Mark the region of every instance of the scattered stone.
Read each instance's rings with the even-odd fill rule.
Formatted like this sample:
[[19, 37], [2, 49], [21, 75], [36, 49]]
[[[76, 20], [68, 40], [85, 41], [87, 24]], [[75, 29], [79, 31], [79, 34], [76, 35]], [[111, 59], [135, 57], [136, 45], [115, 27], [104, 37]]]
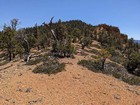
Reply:
[[80, 79], [80, 77], [75, 77], [75, 76], [72, 78], [76, 79]]
[[140, 91], [136, 91], [134, 92], [138, 95], [140, 95]]
[[109, 103], [104, 101], [103, 104], [104, 105], [111, 105]]
[[116, 86], [114, 84], [110, 83], [110, 86]]
[[27, 69], [30, 70], [32, 70], [32, 68]]
[[16, 102], [10, 98], [8, 98], [6, 99], [4, 100], [13, 104], [17, 103]]
[[122, 97], [118, 94], [114, 94], [114, 98], [118, 100], [122, 99], [120, 98]]
[[15, 101], [11, 102], [14, 104], [15, 104]]
[[41, 102], [42, 100], [42, 98], [40, 98], [39, 97], [38, 102]]
[[3, 98], [1, 95], [0, 98]]
[[127, 90], [138, 95], [140, 95], [140, 91], [137, 91], [134, 87], [130, 86], [129, 87], [128, 85]]
[[140, 102], [138, 102], [134, 105], [140, 105]]
[[2, 78], [2, 75], [0, 73], [0, 78]]
[[108, 93], [104, 92], [102, 93], [105, 95]]
[[94, 80], [94, 82], [98, 82], [98, 80]]
[[37, 100], [32, 100], [28, 102], [30, 105], [32, 105], [38, 102], [40, 102], [41, 104], [42, 98], [38, 98]]
[[32, 105], [38, 101], [36, 100], [32, 100], [28, 102], [30, 105]]
[[18, 88], [20, 89], [17, 89], [17, 91], [22, 92], [22, 89]]
[[24, 74], [21, 73], [17, 76], [22, 76]]
[[10, 97], [9, 99], [6, 99], [4, 100], [9, 102], [11, 99]]
[[21, 65], [19, 64], [17, 64], [17, 69], [20, 69]]
[[79, 76], [80, 76], [80, 74], [76, 74]]
[[32, 88], [27, 88], [25, 92], [31, 92]]
[[127, 89], [129, 91], [134, 92], [135, 90], [132, 86], [128, 86]]
[[21, 84], [23, 82], [19, 81], [18, 80], [17, 84]]

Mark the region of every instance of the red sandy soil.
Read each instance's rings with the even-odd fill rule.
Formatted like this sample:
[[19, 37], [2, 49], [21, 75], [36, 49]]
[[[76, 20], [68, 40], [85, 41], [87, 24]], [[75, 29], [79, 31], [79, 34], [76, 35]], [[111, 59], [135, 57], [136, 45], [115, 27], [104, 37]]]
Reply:
[[0, 67], [0, 105], [140, 105], [140, 87], [136, 86], [132, 86], [125, 83], [110, 76], [105, 75], [100, 73], [94, 73], [79, 65], [77, 65], [77, 62], [82, 59], [87, 59], [82, 56], [78, 55], [77, 54], [75, 59], [66, 58], [68, 59], [61, 59], [60, 62], [64, 62], [67, 63], [66, 66], [65, 71], [63, 71], [54, 75], [40, 74], [36, 74], [32, 73], [32, 69], [36, 66], [25, 66], [23, 62], [17, 61], [19, 62], [12, 62]]

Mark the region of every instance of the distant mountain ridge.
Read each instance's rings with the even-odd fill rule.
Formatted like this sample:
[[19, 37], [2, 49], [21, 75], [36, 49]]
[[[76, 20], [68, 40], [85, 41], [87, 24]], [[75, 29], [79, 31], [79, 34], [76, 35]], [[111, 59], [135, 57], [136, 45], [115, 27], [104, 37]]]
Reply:
[[140, 44], [140, 40], [136, 40], [134, 41]]

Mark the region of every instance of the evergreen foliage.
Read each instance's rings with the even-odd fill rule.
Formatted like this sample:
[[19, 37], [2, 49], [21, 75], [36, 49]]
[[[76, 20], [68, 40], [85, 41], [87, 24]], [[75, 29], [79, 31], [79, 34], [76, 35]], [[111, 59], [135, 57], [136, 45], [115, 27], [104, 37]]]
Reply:
[[139, 62], [140, 56], [140, 46], [139, 44], [135, 42], [133, 38], [129, 39], [127, 35], [121, 33], [118, 27], [110, 26], [105, 24], [101, 24], [96, 26], [93, 26], [89, 24], [87, 24], [79, 20], [72, 20], [64, 22], [63, 23], [60, 19], [58, 22], [54, 23], [52, 22], [52, 18], [49, 24], [43, 23], [43, 24], [39, 26], [36, 23], [35, 26], [21, 29], [17, 29], [17, 25], [19, 25], [19, 21], [20, 20], [16, 19], [11, 20], [10, 25], [4, 25], [3, 29], [0, 33], [0, 51], [3, 51], [7, 54], [3, 55], [10, 61], [14, 59], [15, 57], [19, 57], [27, 62], [29, 61], [32, 56], [31, 55], [31, 49], [44, 50], [42, 51], [47, 52], [46, 50], [48, 47], [51, 51], [51, 52], [54, 57], [72, 57], [75, 53], [76, 51], [75, 44], [79, 44], [81, 45], [81, 49], [86, 49], [84, 48], [93, 44], [91, 43], [95, 40], [101, 43], [100, 49], [101, 48], [107, 49], [105, 50], [101, 50], [98, 55], [100, 58], [101, 69], [104, 69], [105, 62], [107, 58], [120, 64], [126, 64], [126, 68], [130, 71], [134, 73], [134, 72], [139, 70], [140, 60]]

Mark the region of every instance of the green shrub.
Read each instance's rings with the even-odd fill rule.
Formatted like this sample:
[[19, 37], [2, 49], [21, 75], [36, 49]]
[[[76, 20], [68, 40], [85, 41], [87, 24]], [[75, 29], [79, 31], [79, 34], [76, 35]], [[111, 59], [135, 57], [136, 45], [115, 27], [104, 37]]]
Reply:
[[100, 52], [96, 49], [93, 49], [88, 52], [98, 55], [99, 53]]
[[63, 69], [64, 71], [65, 65], [64, 63], [58, 63], [60, 62], [53, 60], [52, 62], [51, 60], [49, 61], [49, 60], [39, 66], [36, 67], [33, 71], [34, 73], [38, 73], [51, 74], [55, 74], [62, 71]]
[[82, 60], [78, 62], [78, 64], [83, 66], [87, 68], [92, 71], [96, 72], [100, 72], [102, 70], [100, 65], [99, 62], [88, 60]]
[[42, 60], [43, 62], [43, 58], [41, 57], [39, 57], [33, 60], [30, 60], [30, 61], [25, 64], [27, 65], [35, 65], [41, 62]]
[[5, 53], [1, 53], [3, 54], [0, 54], [0, 58], [2, 58], [7, 55]]
[[115, 62], [108, 62], [110, 63], [105, 63], [111, 67], [116, 68], [118, 68], [119, 67], [117, 63]]
[[102, 70], [99, 62], [97, 61], [86, 60], [82, 60], [78, 62], [78, 64], [83, 66], [94, 72], [102, 72], [102, 73], [111, 75], [116, 78], [120, 79], [125, 82], [131, 85], [140, 85], [140, 77], [134, 76], [129, 76], [129, 74], [125, 74], [128, 72], [126, 71], [127, 72], [123, 71], [126, 69], [122, 68], [119, 70], [120, 65], [119, 67], [116, 63], [109, 63], [105, 66], [107, 66], [105, 70]]
[[109, 59], [111, 60], [118, 63], [123, 65], [126, 59], [124, 57], [120, 56], [114, 56]]
[[122, 81], [123, 81], [131, 85], [139, 85], [140, 87], [140, 78], [135, 76], [131, 77], [122, 77]]
[[10, 62], [8, 61], [4, 60], [6, 61], [1, 61], [0, 64], [0, 66], [2, 66]]
[[114, 47], [110, 47], [106, 49], [108, 50], [107, 51], [113, 56], [117, 56], [117, 54]]
[[91, 56], [92, 58], [96, 59], [100, 58], [98, 56], [92, 55]]
[[81, 56], [86, 56], [89, 55], [85, 52], [81, 52]]
[[90, 46], [95, 47], [99, 49], [103, 48], [97, 44], [93, 44]]
[[2, 53], [1, 55], [0, 53], [0, 61], [7, 60], [8, 57], [6, 53]]
[[136, 52], [132, 52], [129, 57], [128, 61], [127, 62], [127, 67], [126, 67], [129, 72], [133, 72], [139, 67], [140, 63], [140, 53]]
[[52, 55], [50, 54], [43, 54], [45, 55], [41, 55], [35, 58], [30, 60], [30, 61], [25, 64], [28, 65], [35, 65], [41, 62], [44, 62], [50, 59], [47, 57]]
[[114, 72], [112, 73], [113, 77], [120, 79], [122, 75], [118, 72]]

